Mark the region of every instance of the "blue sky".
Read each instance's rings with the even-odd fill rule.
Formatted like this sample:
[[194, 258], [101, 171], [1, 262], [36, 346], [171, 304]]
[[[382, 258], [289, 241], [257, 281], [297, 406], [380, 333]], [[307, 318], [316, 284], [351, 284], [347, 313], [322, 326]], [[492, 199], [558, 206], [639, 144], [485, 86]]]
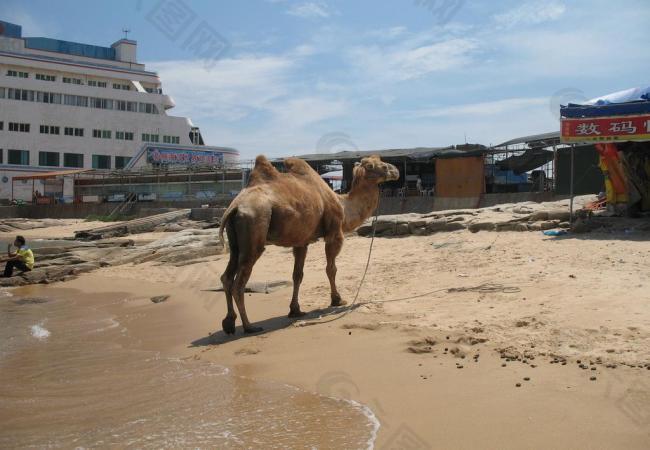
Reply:
[[[568, 100], [580, 100], [631, 87], [650, 85], [650, 3], [646, 0], [613, 1], [593, 0], [486, 1], [470, 0], [417, 0], [371, 1], [316, 0], [196, 1], [189, 0], [75, 1], [4, 1], [0, 18], [22, 24], [25, 36], [45, 36], [106, 46], [118, 39], [124, 26], [131, 30], [129, 37], [139, 42], [138, 59], [161, 75], [164, 90], [173, 96], [177, 105], [172, 114], [189, 116], [202, 130], [208, 144], [236, 147], [246, 159], [260, 153], [277, 156], [349, 149], [373, 149], [455, 145], [465, 142], [494, 144], [522, 135], [558, 130], [557, 105]], [[228, 48], [207, 62], [184, 44], [203, 20], [228, 43]], [[174, 30], [178, 37], [171, 37], [155, 18], [163, 6], [181, 9], [190, 22]]]

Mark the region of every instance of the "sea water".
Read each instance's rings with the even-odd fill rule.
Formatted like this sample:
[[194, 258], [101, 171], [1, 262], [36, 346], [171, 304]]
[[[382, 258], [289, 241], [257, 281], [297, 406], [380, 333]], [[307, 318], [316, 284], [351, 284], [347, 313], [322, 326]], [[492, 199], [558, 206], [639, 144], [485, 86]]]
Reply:
[[372, 448], [378, 424], [371, 411], [360, 405], [311, 393], [292, 387], [233, 375], [227, 368], [207, 362], [169, 358], [154, 352], [136, 350], [127, 345], [129, 330], [114, 317], [100, 309], [88, 307], [79, 299], [55, 298], [29, 298], [13, 296], [7, 291], [0, 291], [0, 441], [0, 448], [52, 447], [73, 448], [106, 447], [129, 448]]

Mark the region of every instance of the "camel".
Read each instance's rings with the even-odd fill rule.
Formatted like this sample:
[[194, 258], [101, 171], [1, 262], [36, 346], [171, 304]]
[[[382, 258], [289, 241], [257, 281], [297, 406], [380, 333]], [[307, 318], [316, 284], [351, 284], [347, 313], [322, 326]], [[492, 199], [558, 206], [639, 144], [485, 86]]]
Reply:
[[262, 331], [261, 327], [252, 326], [247, 317], [244, 300], [244, 290], [256, 262], [263, 252], [267, 243], [285, 247], [293, 247], [294, 262], [293, 275], [293, 293], [288, 317], [295, 318], [304, 315], [300, 308], [298, 297], [308, 245], [320, 238], [325, 239], [326, 269], [331, 291], [331, 307], [345, 305], [337, 289], [335, 279], [337, 270], [335, 260], [341, 249], [345, 233], [355, 229], [371, 216], [378, 204], [379, 190], [378, 185], [385, 181], [399, 179], [399, 172], [395, 166], [385, 162], [375, 155], [364, 158], [355, 164], [351, 191], [345, 195], [337, 195], [318, 174], [303, 160], [296, 158], [284, 159], [285, 173], [280, 172], [261, 154], [256, 159], [247, 187], [240, 192], [223, 215], [219, 233], [222, 242], [225, 228], [230, 248], [230, 258], [226, 269], [221, 278], [227, 302], [227, 314], [221, 323], [225, 334], [234, 334], [237, 316], [233, 306], [233, 297], [237, 306], [245, 333], [252, 333]]

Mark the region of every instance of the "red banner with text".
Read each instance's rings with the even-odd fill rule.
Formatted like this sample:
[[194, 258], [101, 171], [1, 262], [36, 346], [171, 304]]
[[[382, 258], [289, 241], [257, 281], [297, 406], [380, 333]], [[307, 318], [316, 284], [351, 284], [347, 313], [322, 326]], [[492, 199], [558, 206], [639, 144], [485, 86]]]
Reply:
[[571, 143], [572, 142], [612, 142], [635, 141], [643, 141], [650, 140], [650, 114], [636, 115], [597, 118], [563, 118], [561, 121], [561, 142]]

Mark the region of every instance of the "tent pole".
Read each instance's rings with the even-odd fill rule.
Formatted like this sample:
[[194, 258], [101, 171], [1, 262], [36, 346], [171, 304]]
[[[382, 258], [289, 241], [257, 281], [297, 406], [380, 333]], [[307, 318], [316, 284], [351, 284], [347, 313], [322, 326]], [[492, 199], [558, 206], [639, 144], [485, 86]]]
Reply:
[[575, 145], [572, 143], [570, 153], [570, 224], [573, 225], [573, 221], [574, 199], [574, 149]]

